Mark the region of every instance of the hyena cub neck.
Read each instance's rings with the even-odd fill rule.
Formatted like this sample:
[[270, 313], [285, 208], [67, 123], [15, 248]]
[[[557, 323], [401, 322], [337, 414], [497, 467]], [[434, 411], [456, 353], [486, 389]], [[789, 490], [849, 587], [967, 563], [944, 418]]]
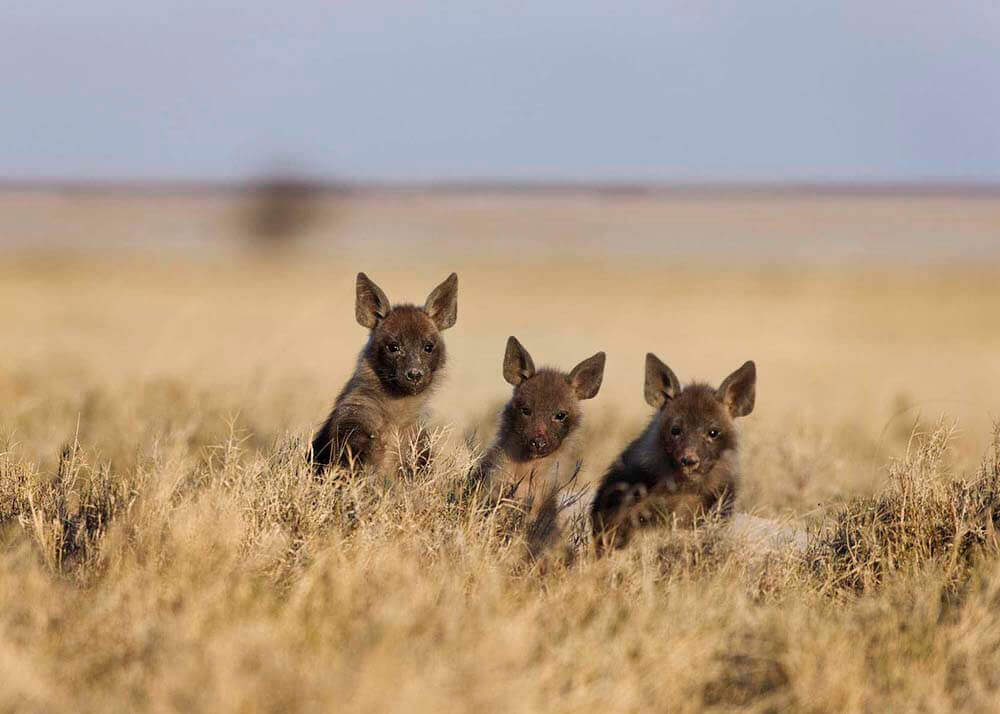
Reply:
[[605, 475], [594, 502], [592, 513], [594, 531], [600, 545], [624, 545], [633, 527], [664, 520], [689, 527], [700, 517], [715, 512], [726, 518], [730, 515], [739, 484], [738, 440], [735, 419], [752, 413], [755, 401], [756, 371], [754, 362], [747, 362], [723, 381], [717, 389], [706, 384], [694, 383], [682, 389], [675, 374], [652, 353], [646, 356], [645, 399], [658, 410], [645, 430], [620, 456]]
[[356, 317], [359, 324], [370, 329], [368, 341], [360, 354], [355, 372], [339, 395], [329, 416], [314, 438], [312, 448], [314, 466], [320, 471], [333, 464], [344, 466], [368, 466], [379, 470], [388, 469], [401, 455], [399, 450], [422, 439], [420, 427], [424, 408], [438, 376], [445, 365], [446, 351], [441, 332], [454, 325], [457, 319], [457, 275], [453, 273], [430, 293], [423, 307], [411, 305], [391, 305], [385, 293], [363, 273], [358, 273], [356, 287]]
[[583, 361], [567, 373], [551, 368], [536, 369], [531, 356], [514, 336], [508, 339], [503, 365], [503, 376], [514, 388], [512, 396], [503, 409], [496, 441], [480, 463], [479, 477], [514, 488], [519, 497], [538, 496], [540, 491], [554, 491], [573, 476], [579, 465], [579, 429], [582, 419], [581, 401], [595, 397], [602, 383], [606, 354], [600, 352]]

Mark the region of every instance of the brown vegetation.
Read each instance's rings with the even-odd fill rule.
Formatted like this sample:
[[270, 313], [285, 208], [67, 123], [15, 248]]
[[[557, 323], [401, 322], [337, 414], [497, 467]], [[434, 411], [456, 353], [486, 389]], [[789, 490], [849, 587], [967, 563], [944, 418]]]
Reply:
[[[0, 341], [0, 712], [13, 711], [772, 711], [990, 711], [1000, 691], [1000, 558], [995, 537], [1000, 486], [1000, 445], [992, 428], [1000, 386], [999, 282], [994, 268], [832, 268], [688, 267], [654, 257], [589, 263], [519, 254], [516, 272], [494, 253], [442, 251], [394, 260], [377, 244], [352, 247], [350, 264], [119, 258], [4, 259], [0, 266], [3, 335]], [[751, 547], [714, 521], [692, 531], [652, 530], [607, 557], [595, 559], [586, 526], [565, 534], [574, 559], [545, 565], [526, 559], [517, 503], [482, 504], [461, 497], [470, 466], [490, 442], [507, 390], [498, 358], [511, 332], [555, 364], [572, 365], [601, 345], [609, 350], [600, 394], [586, 404], [580, 428], [584, 448], [581, 484], [594, 481], [651, 416], [642, 404], [643, 354], [655, 350], [681, 374], [711, 377], [731, 372], [734, 355], [753, 357], [759, 370], [756, 406], [741, 426], [742, 490], [735, 507], [809, 531], [806, 553]], [[353, 368], [364, 333], [352, 312], [355, 272], [376, 269], [379, 281], [400, 296], [419, 295], [452, 269], [462, 274], [462, 316], [448, 335], [449, 365], [432, 403], [435, 458], [427, 474], [393, 483], [363, 476], [316, 481], [306, 461], [309, 436]], [[478, 226], [472, 212], [432, 221]], [[85, 229], [85, 212], [59, 223]]]

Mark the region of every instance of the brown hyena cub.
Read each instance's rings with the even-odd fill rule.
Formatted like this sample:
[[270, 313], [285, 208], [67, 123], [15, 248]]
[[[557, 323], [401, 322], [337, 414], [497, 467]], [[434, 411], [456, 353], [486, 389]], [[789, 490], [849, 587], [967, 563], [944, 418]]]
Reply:
[[503, 376], [514, 388], [512, 397], [501, 413], [498, 434], [494, 443], [474, 467], [472, 473], [473, 484], [488, 493], [513, 498], [525, 507], [529, 523], [529, 540], [538, 545], [554, 537], [562, 492], [574, 479], [581, 465], [579, 440], [582, 415], [580, 401], [596, 397], [602, 382], [606, 354], [600, 352], [580, 363], [567, 374], [552, 368], [536, 369], [528, 351], [513, 336], [508, 339], [503, 365]]
[[724, 380], [718, 389], [697, 382], [682, 389], [675, 374], [653, 354], [647, 354], [646, 361], [645, 400], [658, 410], [645, 431], [633, 441], [612, 465], [602, 481], [592, 506], [592, 524], [598, 550], [624, 546], [634, 528], [660, 522], [670, 522], [690, 528], [699, 517], [714, 513], [727, 517], [731, 514], [740, 476], [737, 451], [738, 439], [734, 419], [752, 413], [755, 401], [756, 368], [750, 360]]
[[420, 444], [418, 460], [426, 460], [426, 444], [421, 428], [425, 407], [436, 378], [445, 365], [446, 353], [441, 331], [453, 326], [457, 318], [457, 275], [453, 273], [430, 293], [423, 307], [411, 305], [391, 305], [384, 292], [363, 273], [358, 273], [356, 287], [356, 318], [361, 325], [371, 330], [368, 341], [360, 354], [355, 372], [339, 395], [330, 414], [313, 439], [312, 460], [317, 473], [334, 464], [348, 467], [365, 466], [384, 473], [394, 473], [400, 467], [401, 451]]

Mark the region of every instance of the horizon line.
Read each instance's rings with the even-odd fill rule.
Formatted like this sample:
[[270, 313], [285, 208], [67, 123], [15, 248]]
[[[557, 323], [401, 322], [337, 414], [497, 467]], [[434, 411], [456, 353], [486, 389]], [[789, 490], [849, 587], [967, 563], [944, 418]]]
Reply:
[[567, 195], [647, 195], [652, 197], [746, 195], [756, 196], [783, 195], [903, 196], [910, 195], [988, 197], [1000, 197], [1000, 180], [961, 180], [939, 179], [885, 180], [691, 181], [596, 181], [479, 179], [395, 181], [342, 180], [276, 172], [242, 179], [223, 180], [203, 179], [90, 179], [68, 178], [14, 179], [0, 177], [0, 192], [191, 195], [209, 193], [220, 194], [245, 194], [269, 188], [288, 189], [319, 194], [356, 195], [458, 194]]

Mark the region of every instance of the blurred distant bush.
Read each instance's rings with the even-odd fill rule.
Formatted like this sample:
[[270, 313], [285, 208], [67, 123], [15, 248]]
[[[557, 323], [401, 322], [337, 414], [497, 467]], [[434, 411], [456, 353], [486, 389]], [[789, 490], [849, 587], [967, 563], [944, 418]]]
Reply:
[[337, 200], [344, 189], [293, 176], [276, 175], [264, 177], [252, 183], [249, 188], [247, 209], [244, 218], [246, 233], [261, 248], [288, 248], [315, 225], [324, 222], [336, 221], [341, 215], [343, 201]]

